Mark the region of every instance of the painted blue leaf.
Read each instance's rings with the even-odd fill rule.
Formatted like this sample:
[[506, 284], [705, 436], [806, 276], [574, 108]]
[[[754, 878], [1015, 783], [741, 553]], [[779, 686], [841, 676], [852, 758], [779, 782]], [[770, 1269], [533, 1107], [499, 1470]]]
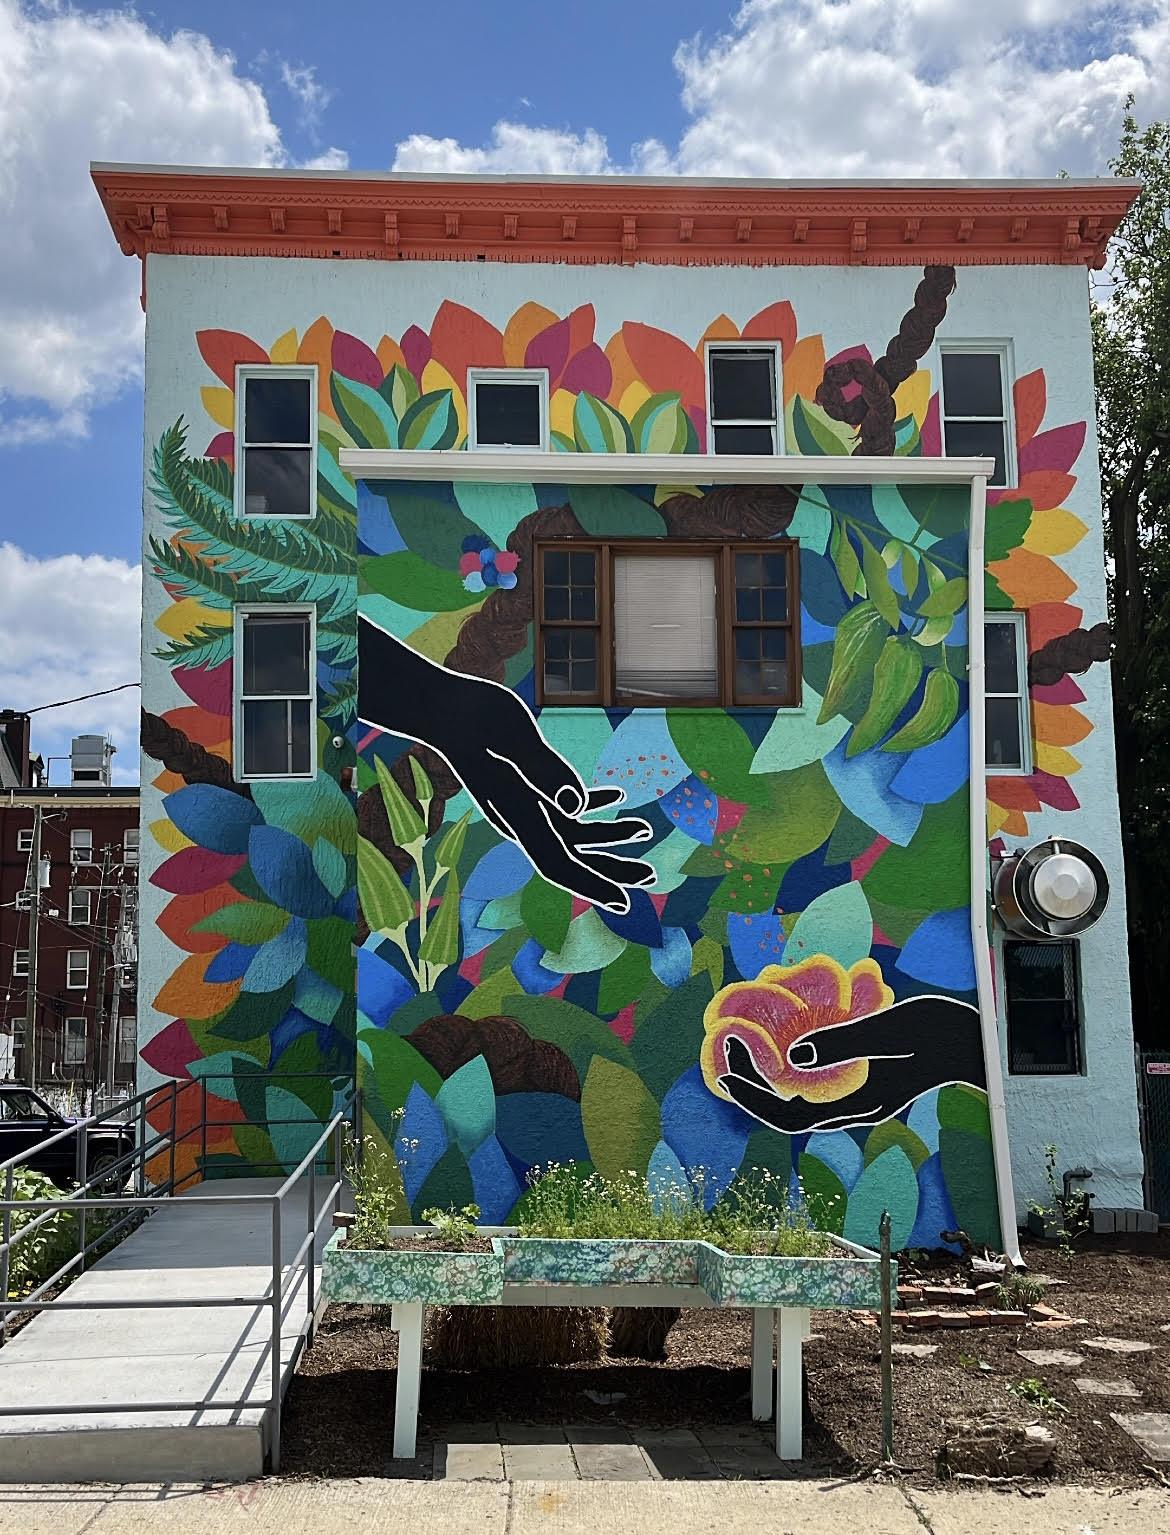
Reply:
[[919, 1096], [912, 1105], [907, 1116], [908, 1126], [933, 1153], [939, 1149], [938, 1088]]
[[495, 1096], [493, 1082], [484, 1057], [478, 1054], [446, 1079], [436, 1094], [435, 1101], [444, 1118], [448, 1132], [466, 1156], [495, 1132]]
[[593, 784], [600, 786], [621, 788], [625, 795], [625, 806], [634, 807], [659, 800], [673, 785], [690, 776], [690, 769], [680, 758], [668, 728], [664, 710], [642, 710], [627, 716], [618, 726], [600, 754], [593, 772]]
[[211, 983], [222, 983], [240, 979], [246, 972], [258, 946], [230, 942], [213, 957], [204, 974], [204, 979]]
[[406, 545], [391, 516], [386, 498], [373, 492], [364, 480], [359, 479], [356, 484], [359, 538], [369, 552], [376, 555], [394, 553], [405, 549]]
[[266, 1069], [272, 1071], [283, 1052], [301, 1036], [316, 1032], [320, 1040], [320, 1031], [312, 1019], [308, 1017], [297, 1007], [291, 1007], [269, 1035], [270, 1054]]
[[357, 990], [358, 1004], [370, 1020], [379, 1028], [385, 1027], [393, 1012], [414, 994], [414, 987], [396, 968], [364, 945], [357, 953]]
[[306, 843], [279, 827], [262, 825], [252, 827], [248, 841], [248, 854], [251, 871], [258, 884], [272, 902], [299, 917], [318, 918], [332, 915], [335, 899], [321, 882], [314, 869], [311, 850]]
[[347, 881], [347, 866], [345, 856], [330, 842], [322, 836], [312, 846], [312, 860], [315, 871], [324, 886], [335, 899], [342, 893]]
[[764, 913], [749, 914], [735, 912], [728, 914], [727, 925], [728, 944], [737, 969], [744, 980], [753, 980], [765, 966], [780, 963], [783, 958], [785, 942], [782, 920], [779, 915]]
[[896, 962], [897, 969], [923, 983], [951, 992], [973, 991], [976, 985], [969, 907], [932, 913], [910, 934]]
[[408, 1200], [412, 1203], [432, 1170], [447, 1149], [449, 1143], [443, 1115], [416, 1081], [411, 1086], [404, 1105], [404, 1114], [398, 1125], [393, 1149], [398, 1159]]
[[856, 1141], [844, 1131], [814, 1133], [810, 1136], [806, 1147], [807, 1153], [815, 1157], [834, 1172], [847, 1191], [851, 1190], [861, 1176], [863, 1169], [863, 1154]]
[[525, 992], [532, 995], [540, 995], [551, 991], [564, 981], [564, 975], [545, 968], [541, 962], [546, 952], [535, 939], [527, 939], [512, 961], [512, 971], [517, 981]]
[[498, 1140], [493, 1136], [483, 1140], [468, 1157], [468, 1166], [472, 1177], [475, 1202], [480, 1208], [479, 1222], [486, 1225], [498, 1225], [506, 1222], [523, 1191], [522, 1185]]
[[913, 751], [906, 757], [904, 765], [891, 782], [891, 789], [903, 798], [918, 803], [940, 803], [948, 799], [969, 779], [969, 715], [964, 711], [939, 741]]
[[274, 1084], [266, 1088], [264, 1105], [267, 1130], [278, 1159], [287, 1170], [295, 1167], [310, 1151], [321, 1130], [320, 1123], [302, 1099], [286, 1088]]
[[555, 1093], [524, 1092], [501, 1095], [496, 1101], [496, 1136], [507, 1152], [525, 1167], [546, 1164], [550, 1161], [567, 1162], [588, 1160], [588, 1154], [578, 1102]]
[[256, 804], [231, 791], [212, 784], [200, 783], [189, 785], [166, 796], [162, 804], [166, 814], [181, 833], [198, 846], [218, 853], [241, 854], [248, 851], [250, 831], [262, 823], [262, 815]]
[[714, 1096], [705, 1085], [700, 1067], [695, 1065], [682, 1075], [667, 1092], [662, 1104], [662, 1138], [687, 1170], [703, 1169], [704, 1206], [710, 1208], [731, 1183], [742, 1162], [749, 1137], [759, 1125], [736, 1106]]
[[864, 1171], [849, 1195], [843, 1234], [847, 1239], [871, 1247], [877, 1246], [879, 1222], [884, 1210], [888, 1210], [891, 1218], [891, 1245], [896, 1250], [904, 1247], [916, 1221], [918, 1206], [918, 1184], [913, 1166], [901, 1146], [893, 1145], [879, 1155]]
[[871, 749], [851, 758], [845, 757], [845, 744], [843, 741], [823, 759], [826, 774], [844, 805], [860, 820], [891, 842], [903, 847], [910, 842], [922, 818], [922, 806], [903, 799], [892, 790], [892, 781], [906, 761], [906, 755]]
[[663, 933], [659, 916], [649, 895], [642, 889], [630, 889], [630, 911], [623, 916], [597, 907], [597, 913], [603, 923], [615, 934], [631, 942], [654, 948], [661, 948], [663, 944]]
[[296, 974], [293, 999], [297, 1008], [322, 1025], [329, 1024], [334, 1020], [344, 995], [335, 985], [305, 966]]
[[907, 1240], [907, 1246], [931, 1251], [942, 1248], [958, 1252], [957, 1245], [944, 1242], [941, 1233], [957, 1231], [958, 1224], [944, 1179], [940, 1157], [936, 1152], [919, 1166], [917, 1176], [919, 1191], [918, 1211], [914, 1226]]
[[693, 774], [677, 784], [658, 801], [660, 811], [670, 824], [698, 842], [709, 844], [713, 841], [719, 812], [718, 797], [712, 789]]
[[690, 976], [692, 949], [690, 941], [683, 929], [675, 927], [662, 929], [662, 943], [660, 947], [648, 949], [652, 972], [662, 984], [672, 988], [682, 985]]
[[301, 919], [293, 917], [282, 932], [259, 947], [248, 968], [243, 981], [243, 990], [252, 993], [277, 991], [296, 975], [306, 962], [307, 937], [305, 925]]
[[665, 1209], [675, 1208], [684, 1209], [690, 1204], [692, 1193], [691, 1183], [681, 1162], [665, 1141], [660, 1140], [651, 1155], [647, 1171], [647, 1186], [655, 1213], [660, 1213]]
[[825, 892], [808, 905], [798, 918], [789, 935], [785, 950], [785, 962], [791, 964], [815, 955], [826, 954], [847, 969], [870, 953], [873, 935], [873, 924], [868, 902], [860, 883], [850, 881]]
[[482, 857], [469, 877], [463, 891], [464, 898], [488, 902], [517, 892], [533, 875], [533, 866], [517, 845], [508, 840], [492, 848]]
[[486, 900], [470, 900], [464, 895], [460, 902], [460, 922], [463, 957], [468, 958], [488, 947], [504, 930], [478, 926], [480, 918], [490, 903]]

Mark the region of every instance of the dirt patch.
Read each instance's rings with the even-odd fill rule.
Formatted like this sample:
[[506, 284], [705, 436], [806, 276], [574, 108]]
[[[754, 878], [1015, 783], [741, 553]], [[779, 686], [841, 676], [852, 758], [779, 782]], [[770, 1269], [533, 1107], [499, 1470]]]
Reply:
[[[1088, 1325], [1063, 1328], [895, 1329], [895, 1341], [938, 1346], [929, 1358], [894, 1356], [895, 1453], [917, 1486], [936, 1482], [944, 1419], [997, 1413], [1019, 1423], [1044, 1422], [1057, 1435], [1056, 1478], [1080, 1483], [1121, 1486], [1150, 1485], [1140, 1450], [1110, 1419], [1110, 1411], [1170, 1411], [1170, 1307], [1170, 1237], [1086, 1241], [1067, 1264], [1052, 1247], [1025, 1245], [1030, 1270], [1056, 1279], [1045, 1299]], [[423, 1370], [419, 1442], [442, 1437], [445, 1425], [470, 1422], [617, 1423], [644, 1428], [746, 1423], [750, 1416], [750, 1312], [684, 1312], [667, 1339], [667, 1360], [654, 1364], [607, 1358], [596, 1363], [486, 1371]], [[330, 1476], [384, 1475], [388, 1471], [397, 1343], [387, 1308], [330, 1307], [289, 1393], [284, 1416], [284, 1467], [291, 1474]], [[813, 1336], [806, 1345], [805, 1471], [812, 1475], [858, 1473], [876, 1464], [880, 1454], [879, 1340], [876, 1325], [857, 1313], [822, 1312], [813, 1314]], [[1141, 1393], [1141, 1403], [1082, 1395], [1073, 1384], [1075, 1376], [1129, 1380]], [[1017, 1349], [1065, 1349], [1085, 1356], [1077, 1369], [1040, 1368], [1018, 1357]], [[1150, 1342], [1151, 1353], [1116, 1356], [1084, 1348], [1084, 1340], [1101, 1335]], [[1021, 1400], [1007, 1388], [1036, 1377], [1067, 1411], [1045, 1411]], [[971, 1282], [966, 1265], [943, 1261], [920, 1273], [931, 1282]], [[429, 1474], [422, 1459], [407, 1474]], [[917, 1272], [904, 1263], [904, 1281]]]
[[357, 1251], [424, 1252], [433, 1254], [456, 1253], [489, 1253], [493, 1251], [491, 1240], [485, 1237], [458, 1238], [419, 1235], [397, 1238], [383, 1247], [373, 1248], [363, 1248], [350, 1239], [341, 1244], [344, 1249]]

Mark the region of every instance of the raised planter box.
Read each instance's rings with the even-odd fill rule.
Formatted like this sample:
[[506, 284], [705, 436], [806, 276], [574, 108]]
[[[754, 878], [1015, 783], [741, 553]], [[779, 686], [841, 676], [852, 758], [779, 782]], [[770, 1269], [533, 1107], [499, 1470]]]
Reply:
[[326, 1300], [351, 1303], [390, 1304], [417, 1302], [446, 1305], [498, 1305], [504, 1286], [503, 1261], [497, 1249], [489, 1253], [471, 1252], [380, 1250], [341, 1247], [344, 1233], [336, 1233], [323, 1251], [322, 1294]]
[[532, 1284], [606, 1285], [629, 1284], [658, 1284], [697, 1285], [697, 1249], [703, 1244], [687, 1241], [662, 1241], [631, 1239], [561, 1239], [507, 1235], [494, 1240], [503, 1257], [505, 1282]]
[[[791, 1257], [764, 1255], [730, 1254], [703, 1242], [697, 1255], [698, 1281], [713, 1303], [722, 1307], [793, 1307], [813, 1309], [878, 1309], [881, 1300], [880, 1261], [876, 1256], [841, 1245], [840, 1250], [829, 1257]], [[891, 1286], [896, 1286], [896, 1265], [892, 1265]]]

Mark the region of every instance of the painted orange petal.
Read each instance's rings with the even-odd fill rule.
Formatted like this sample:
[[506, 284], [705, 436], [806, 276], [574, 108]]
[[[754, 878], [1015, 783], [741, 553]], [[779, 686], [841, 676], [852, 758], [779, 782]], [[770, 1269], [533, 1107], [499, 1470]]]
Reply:
[[1072, 706], [1064, 705], [1052, 705], [1034, 701], [1032, 705], [1035, 734], [1038, 741], [1049, 745], [1061, 747], [1073, 745], [1086, 738], [1093, 728], [1092, 722]]
[[1017, 607], [1030, 608], [1033, 603], [1060, 602], [1068, 598], [1077, 588], [1076, 584], [1060, 566], [1046, 556], [1039, 555], [1019, 546], [1004, 560], [991, 562], [988, 567], [1002, 589]]
[[219, 746], [230, 736], [231, 728], [230, 718], [190, 704], [167, 711], [165, 718], [168, 724], [180, 730], [192, 741], [207, 748]]
[[182, 962], [164, 984], [154, 1000], [156, 1010], [191, 1020], [205, 1020], [226, 1009], [239, 994], [241, 984], [239, 980], [221, 983], [209, 983], [203, 977], [211, 958], [211, 954], [199, 953]]
[[757, 1024], [775, 1036], [804, 1020], [805, 1008], [801, 999], [781, 986], [764, 984], [755, 981], [734, 983], [722, 989], [708, 1006], [706, 1020], [742, 1019]]
[[196, 332], [196, 342], [201, 355], [209, 368], [226, 385], [234, 389], [235, 379], [236, 364], [267, 364], [269, 360], [268, 352], [252, 339], [240, 333], [225, 330], [209, 329]]
[[[748, 1051], [756, 1068], [768, 1082], [778, 1087], [786, 1075], [790, 1072], [782, 1049], [765, 1028], [744, 1019], [730, 1019], [705, 1036], [700, 1061], [704, 1077], [710, 1087], [716, 1091], [717, 1078], [728, 1072], [727, 1043], [733, 1038], [741, 1042]], [[782, 1097], [792, 1094], [781, 1092]]]
[[814, 955], [794, 965], [777, 965], [767, 967], [758, 979], [780, 987], [798, 998], [805, 1007], [816, 1013], [821, 1021], [838, 1021], [847, 1014], [852, 996], [849, 975], [837, 961], [826, 955]]
[[1043, 370], [1038, 369], [1018, 379], [1013, 390], [1017, 443], [1022, 446], [1029, 442], [1039, 429], [1046, 409], [1046, 385]]
[[631, 360], [639, 375], [652, 393], [671, 391], [680, 393], [684, 408], [705, 409], [705, 376], [703, 367], [694, 351], [676, 336], [640, 322], [626, 322], [622, 328], [622, 334]]
[[796, 338], [797, 326], [794, 311], [790, 301], [781, 301], [767, 307], [749, 319], [743, 328], [742, 337], [746, 340], [774, 340], [780, 343], [782, 360], [787, 358]]
[[802, 338], [796, 342], [784, 364], [782, 380], [785, 406], [797, 395], [812, 400], [823, 378], [825, 363], [825, 352], [822, 335], [815, 334]]
[[519, 308], [507, 322], [503, 336], [504, 363], [510, 367], [522, 367], [531, 340], [543, 330], [556, 322], [559, 317], [552, 311], [541, 305], [530, 301]]
[[864, 959], [850, 968], [851, 995], [848, 1012], [851, 1018], [859, 1018], [883, 1010], [891, 1005], [893, 998], [892, 990], [885, 984], [880, 967], [873, 959]]
[[720, 314], [705, 329], [696, 346], [696, 354], [702, 362], [705, 357], [705, 347], [708, 342], [734, 340], [740, 339], [739, 327], [725, 314]]
[[1028, 611], [1027, 624], [1029, 649], [1032, 654], [1041, 649], [1052, 639], [1069, 634], [1079, 626], [1083, 617], [1083, 610], [1072, 604], [1061, 602], [1043, 602], [1032, 605]]
[[383, 335], [374, 350], [383, 372], [383, 376], [388, 377], [394, 366], [405, 366], [405, 359], [401, 348], [397, 342], [387, 335]]
[[621, 332], [619, 330], [607, 343], [604, 350], [611, 367], [612, 379], [608, 402], [616, 406], [622, 401], [626, 391], [632, 384], [641, 382], [630, 356]]
[[158, 928], [178, 947], [190, 953], [215, 953], [228, 941], [222, 934], [192, 932], [194, 925], [202, 919], [246, 898], [226, 882], [204, 892], [173, 896], [156, 919]]
[[499, 330], [476, 312], [460, 304], [446, 300], [439, 306], [430, 330], [432, 359], [442, 364], [463, 391], [466, 385], [466, 371], [468, 367], [501, 367], [504, 363], [504, 338]]
[[1026, 777], [995, 777], [987, 779], [987, 797], [1005, 810], [1036, 811], [1040, 809], [1040, 801]]
[[1061, 507], [1075, 486], [1077, 477], [1058, 470], [1037, 470], [1022, 475], [1019, 484], [1019, 496], [1029, 500], [1038, 509]]
[[594, 343], [596, 318], [594, 306], [590, 303], [586, 303], [573, 310], [568, 317], [569, 325], [569, 359], [573, 358], [576, 354]]

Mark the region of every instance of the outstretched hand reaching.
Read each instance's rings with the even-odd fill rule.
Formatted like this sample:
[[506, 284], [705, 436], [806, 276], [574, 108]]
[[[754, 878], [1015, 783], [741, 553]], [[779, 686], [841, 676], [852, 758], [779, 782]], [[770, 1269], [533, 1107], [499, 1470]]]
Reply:
[[530, 710], [512, 690], [493, 682], [440, 667], [364, 617], [359, 619], [359, 714], [365, 723], [427, 745], [445, 760], [493, 827], [522, 848], [536, 869], [551, 883], [620, 915], [630, 909], [629, 889], [654, 883], [655, 871], [649, 863], [610, 850], [650, 840], [653, 828], [640, 816], [607, 821], [585, 821], [587, 814], [621, 803], [623, 792], [616, 788], [587, 788], [572, 765], [548, 744]]

